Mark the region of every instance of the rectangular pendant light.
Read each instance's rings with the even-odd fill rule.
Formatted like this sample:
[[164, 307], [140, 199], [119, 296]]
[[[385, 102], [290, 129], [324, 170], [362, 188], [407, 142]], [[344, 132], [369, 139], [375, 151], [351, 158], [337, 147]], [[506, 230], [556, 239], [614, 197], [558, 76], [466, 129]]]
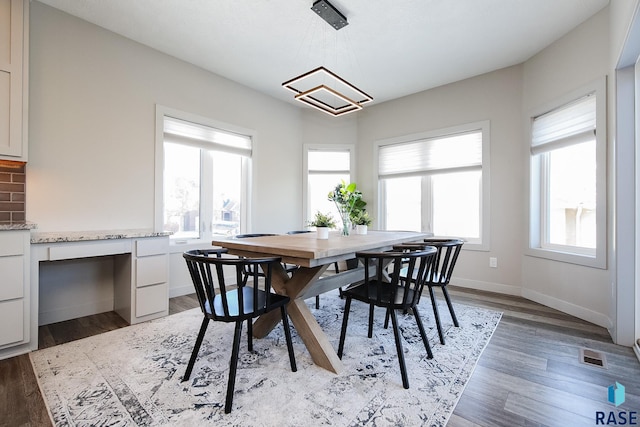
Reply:
[[330, 115], [337, 116], [362, 109], [362, 104], [372, 101], [373, 98], [336, 74], [321, 66], [313, 70], [303, 74], [283, 83], [282, 86], [296, 94], [295, 99]]

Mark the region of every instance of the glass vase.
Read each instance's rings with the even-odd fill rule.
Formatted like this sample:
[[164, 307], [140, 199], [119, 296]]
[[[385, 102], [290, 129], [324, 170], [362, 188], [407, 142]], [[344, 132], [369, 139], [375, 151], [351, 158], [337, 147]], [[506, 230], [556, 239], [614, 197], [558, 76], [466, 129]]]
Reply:
[[350, 218], [349, 213], [346, 209], [340, 209], [340, 214], [342, 222], [342, 226], [341, 235], [344, 236], [349, 236], [350, 234], [351, 226], [351, 222]]

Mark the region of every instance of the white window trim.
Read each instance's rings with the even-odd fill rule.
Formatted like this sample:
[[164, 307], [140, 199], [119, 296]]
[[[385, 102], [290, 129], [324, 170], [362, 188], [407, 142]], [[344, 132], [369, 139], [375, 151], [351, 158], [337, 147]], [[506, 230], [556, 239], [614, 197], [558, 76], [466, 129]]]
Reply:
[[531, 144], [531, 129], [533, 118], [545, 113], [561, 107], [590, 93], [595, 93], [596, 99], [596, 205], [596, 246], [595, 255], [581, 252], [586, 252], [578, 248], [570, 253], [571, 248], [542, 248], [542, 206], [540, 182], [542, 172], [538, 164], [533, 165], [531, 152], [528, 150], [529, 204], [528, 208], [529, 222], [529, 235], [527, 248], [525, 248], [525, 255], [596, 268], [607, 269], [607, 172], [607, 157], [606, 153], [607, 139], [607, 132], [606, 113], [607, 109], [606, 88], [606, 77], [602, 77], [559, 98], [532, 111], [525, 120], [528, 124], [526, 141], [529, 148]]
[[[378, 174], [379, 150], [381, 146], [393, 144], [406, 143], [426, 139], [445, 137], [449, 135], [481, 130], [482, 134], [482, 168], [480, 220], [480, 243], [465, 243], [463, 250], [490, 251], [490, 185], [491, 181], [490, 174], [490, 120], [486, 120], [465, 124], [386, 139], [375, 141], [373, 148], [373, 179], [376, 184], [376, 191], [372, 205], [377, 207], [377, 218], [384, 218], [385, 210], [381, 194], [380, 182]], [[427, 204], [423, 202], [423, 209], [430, 208]], [[376, 221], [378, 228], [381, 224]]]
[[[303, 173], [302, 182], [303, 205], [302, 208], [302, 223], [306, 225], [308, 220], [311, 216], [308, 211], [309, 204], [308, 181], [308, 176], [309, 172], [308, 165], [308, 152], [313, 150], [322, 151], [349, 151], [350, 169], [349, 173], [353, 182], [355, 176], [355, 159], [356, 161], [355, 145], [351, 144], [303, 144], [302, 175]], [[327, 195], [331, 190], [333, 189], [327, 189]]]
[[[163, 180], [164, 158], [164, 117], [167, 116], [208, 126], [221, 130], [247, 136], [252, 139], [252, 162], [243, 162], [242, 170], [243, 176], [247, 183], [247, 192], [243, 194], [241, 216], [241, 233], [247, 233], [251, 228], [251, 210], [252, 190], [254, 183], [252, 177], [252, 170], [254, 162], [256, 149], [256, 132], [252, 130], [219, 121], [206, 117], [156, 104], [155, 143], [154, 207], [154, 230], [158, 232], [163, 231]], [[170, 240], [171, 252], [181, 252], [186, 245], [190, 247], [202, 245], [211, 246], [211, 224], [205, 225], [201, 224], [201, 239]], [[200, 203], [203, 209], [208, 209], [206, 201], [210, 196], [201, 193]]]

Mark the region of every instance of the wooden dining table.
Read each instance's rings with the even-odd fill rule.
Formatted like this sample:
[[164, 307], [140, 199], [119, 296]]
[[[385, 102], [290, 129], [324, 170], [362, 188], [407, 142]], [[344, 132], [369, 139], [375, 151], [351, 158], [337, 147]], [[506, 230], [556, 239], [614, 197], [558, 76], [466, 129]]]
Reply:
[[[355, 282], [363, 279], [363, 267], [357, 267], [332, 275], [323, 275], [327, 267], [336, 262], [349, 260], [355, 257], [356, 252], [363, 251], [391, 249], [393, 245], [408, 242], [421, 241], [430, 235], [424, 233], [407, 231], [370, 231], [365, 235], [355, 235], [343, 236], [338, 232], [331, 232], [328, 239], [318, 239], [315, 233], [264, 236], [239, 239], [230, 238], [212, 240], [213, 245], [227, 248], [231, 254], [249, 257], [275, 256], [283, 258], [281, 262], [300, 266], [289, 276], [282, 265], [276, 265], [272, 278], [272, 286], [275, 292], [292, 298], [288, 306], [288, 314], [298, 334], [302, 339], [315, 364], [335, 373], [341, 373], [343, 366], [328, 338], [316, 320], [311, 310], [303, 300]], [[275, 310], [258, 318], [253, 325], [253, 335], [258, 338], [266, 336], [280, 321], [280, 312]]]

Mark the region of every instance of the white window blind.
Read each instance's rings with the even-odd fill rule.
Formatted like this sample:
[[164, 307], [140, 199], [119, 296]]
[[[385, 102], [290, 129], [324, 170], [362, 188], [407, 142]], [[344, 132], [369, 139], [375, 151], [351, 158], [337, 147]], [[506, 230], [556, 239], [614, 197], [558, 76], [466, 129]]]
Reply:
[[220, 130], [179, 119], [165, 116], [164, 123], [164, 141], [167, 142], [187, 145], [206, 150], [214, 150], [251, 157], [252, 151], [252, 141], [250, 137]]
[[346, 150], [342, 151], [334, 151], [310, 149], [308, 152], [308, 169], [309, 173], [327, 173], [344, 172], [349, 173], [350, 167], [350, 151]]
[[533, 118], [532, 128], [531, 153], [536, 154], [588, 141], [594, 139], [596, 124], [596, 99], [595, 94], [590, 94], [563, 107], [542, 115]]
[[436, 138], [381, 146], [379, 150], [379, 177], [399, 175], [407, 175], [432, 171], [467, 168], [479, 169], [482, 165], [482, 131], [476, 131]]

